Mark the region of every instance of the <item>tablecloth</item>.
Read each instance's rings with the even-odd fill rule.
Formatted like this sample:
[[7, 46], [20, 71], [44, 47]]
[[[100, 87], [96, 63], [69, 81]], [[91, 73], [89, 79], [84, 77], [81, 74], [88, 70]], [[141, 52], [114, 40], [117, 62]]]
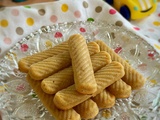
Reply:
[[158, 6], [156, 11], [151, 15], [145, 18], [140, 20], [130, 21], [125, 20], [115, 9], [103, 1], [101, 0], [63, 0], [59, 1], [51, 2], [35, 4], [25, 6], [7, 7], [0, 7], [0, 57], [1, 57], [17, 42], [30, 33], [33, 32], [38, 29], [42, 26], [51, 25], [55, 23], [65, 22], [78, 21], [85, 21], [89, 18], [91, 18], [96, 21], [106, 21], [109, 23], [125, 27], [129, 30], [134, 32], [140, 36], [155, 48], [156, 51], [160, 53], [160, 33], [159, 35], [160, 27], [160, 3], [158, 3]]

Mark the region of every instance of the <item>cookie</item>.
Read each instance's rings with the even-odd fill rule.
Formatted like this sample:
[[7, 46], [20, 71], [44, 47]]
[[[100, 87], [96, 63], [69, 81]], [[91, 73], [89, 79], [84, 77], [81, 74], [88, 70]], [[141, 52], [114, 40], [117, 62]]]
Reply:
[[97, 91], [95, 93], [91, 95], [83, 94], [80, 93], [76, 90], [75, 85], [69, 86], [68, 88], [58, 91], [55, 95], [53, 100], [56, 106], [60, 109], [64, 110], [69, 109], [76, 106], [77, 105], [83, 102], [89, 98], [93, 96], [95, 96], [100, 93], [107, 87], [114, 83], [114, 82], [118, 80], [122, 77], [124, 76], [124, 69], [122, 65], [118, 62], [114, 61], [99, 70], [95, 73], [95, 77], [97, 84]]
[[104, 89], [102, 92], [94, 97], [92, 97], [92, 100], [97, 104], [100, 109], [106, 108], [110, 108], [114, 106], [115, 104], [115, 96], [108, 91], [109, 90]]
[[82, 119], [89, 119], [93, 118], [99, 113], [99, 109], [97, 105], [92, 99], [89, 99], [81, 103], [72, 109], [74, 109], [79, 115], [80, 113], [80, 115]]
[[[29, 71], [29, 75], [35, 80], [41, 80], [48, 77], [53, 74], [65, 68], [70, 66], [71, 64], [71, 60], [70, 56], [69, 51], [65, 51], [67, 52], [60, 53], [57, 55], [52, 56], [54, 57], [50, 57], [46, 59], [44, 59], [44, 60], [31, 65]], [[91, 55], [99, 52], [99, 48], [97, 44], [93, 42], [89, 43], [88, 45], [90, 49], [88, 49]], [[90, 52], [91, 49], [91, 53]]]
[[75, 86], [77, 91], [83, 94], [90, 94], [94, 93], [97, 89], [97, 84], [94, 75], [94, 73], [90, 56], [86, 42], [85, 38], [81, 35], [79, 34], [75, 34], [70, 37], [68, 41], [69, 50], [72, 61], [72, 66], [74, 74], [74, 78]]
[[117, 62], [118, 61], [114, 61], [112, 62], [99, 70], [95, 73], [95, 77], [97, 84], [98, 88], [97, 86], [97, 91], [92, 95], [95, 96], [103, 91], [104, 89], [112, 84], [124, 76], [125, 72], [124, 73], [124, 68], [121, 63]]
[[42, 80], [41, 85], [42, 90], [46, 93], [50, 94], [54, 94], [60, 90], [61, 90], [68, 87], [73, 84], [74, 84], [74, 80], [73, 71], [72, 67], [67, 67], [69, 68], [66, 68], [46, 78]]
[[[64, 41], [66, 42], [62, 42], [61, 44], [54, 46], [54, 47], [41, 52], [36, 53], [30, 56], [25, 57], [19, 60], [18, 62], [18, 66], [20, 71], [26, 73], [28, 73], [29, 69], [32, 64], [36, 63], [48, 58], [58, 54], [62, 53], [66, 51], [68, 51], [68, 41]], [[91, 55], [95, 53], [95, 50], [97, 54], [99, 51], [99, 45], [94, 42], [91, 42], [87, 44]]]
[[124, 81], [129, 85], [131, 86], [134, 91], [134, 89], [138, 89], [142, 87], [143, 87], [143, 84], [144, 86], [146, 80], [145, 79], [143, 76], [134, 69], [122, 58], [117, 54], [109, 47], [103, 42], [104, 41], [99, 40], [94, 41], [100, 46], [100, 50], [102, 51], [106, 51], [111, 55], [111, 59], [114, 61], [117, 61], [121, 63], [124, 67], [125, 73], [124, 77], [121, 79]]
[[107, 90], [111, 93], [117, 98], [128, 98], [131, 94], [131, 90], [132, 92], [131, 88], [132, 87], [128, 85], [121, 79], [117, 81], [108, 87]]
[[87, 42], [88, 50], [90, 55], [93, 55], [100, 52], [100, 50], [99, 45], [95, 42], [89, 42], [88, 44]]
[[99, 53], [95, 54], [92, 56], [91, 55], [91, 60], [94, 73], [95, 72], [96, 72], [103, 67], [112, 62], [111, 57], [106, 51], [100, 51]]
[[70, 66], [71, 64], [71, 59], [69, 53], [70, 52], [63, 52], [63, 53], [56, 55], [52, 57], [50, 57], [44, 60], [31, 65], [29, 71], [30, 72], [28, 72], [32, 79], [37, 80], [41, 80], [48, 77], [53, 74], [57, 72], [58, 72], [58, 71]]
[[75, 87], [75, 85], [72, 85], [68, 87], [57, 92], [55, 95], [53, 99], [54, 103], [55, 104], [57, 108], [64, 110], [67, 110], [74, 107], [88, 99], [93, 95], [82, 94], [77, 91]]
[[53, 47], [54, 48], [51, 48], [42, 52], [36, 53], [30, 56], [25, 57], [19, 60], [18, 65], [20, 71], [23, 72], [28, 73], [30, 66], [33, 64], [43, 60], [49, 57], [52, 57], [53, 55], [57, 55], [57, 54], [65, 52], [63, 51], [68, 51], [68, 41], [66, 41], [62, 43]]
[[[54, 94], [60, 90], [61, 90], [68, 87], [73, 84], [74, 84], [74, 79], [72, 67], [67, 67], [69, 68], [66, 68], [52, 75], [47, 78], [43, 79], [41, 83], [41, 87], [43, 90], [45, 92], [49, 94]], [[107, 52], [103, 51], [100, 52], [91, 56], [91, 60], [93, 69], [94, 72], [98, 71], [100, 69], [111, 62], [111, 58], [109, 54]]]
[[42, 81], [36, 81], [32, 79], [31, 78], [28, 74], [27, 76], [27, 80], [32, 88], [38, 96], [38, 97], [44, 106], [49, 112], [56, 120], [80, 120], [80, 115], [73, 109], [72, 108], [68, 110], [63, 111], [65, 110], [62, 110], [58, 109], [54, 104], [53, 99], [54, 95], [51, 95], [47, 94], [44, 92], [43, 91], [40, 86], [41, 82]]

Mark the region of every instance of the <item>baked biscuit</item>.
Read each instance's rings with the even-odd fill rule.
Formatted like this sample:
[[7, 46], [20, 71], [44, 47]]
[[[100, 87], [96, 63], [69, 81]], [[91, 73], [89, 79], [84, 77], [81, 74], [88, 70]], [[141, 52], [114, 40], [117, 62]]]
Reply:
[[[71, 64], [71, 60], [70, 56], [69, 51], [65, 51], [67, 52], [60, 53], [57, 55], [52, 56], [54, 57], [50, 57], [46, 59], [44, 59], [44, 60], [31, 65], [29, 71], [29, 75], [35, 80], [41, 80], [48, 77], [53, 74], [57, 72], [58, 72], [58, 71], [70, 66]], [[99, 47], [96, 43], [92, 42], [88, 44], [89, 48], [89, 52], [91, 55], [100, 52]]]
[[117, 98], [128, 98], [131, 94], [131, 90], [132, 92], [131, 88], [132, 87], [128, 85], [121, 79], [117, 81], [108, 87], [107, 90], [111, 93]]
[[71, 64], [71, 59], [69, 53], [70, 52], [63, 52], [63, 53], [56, 55], [52, 57], [50, 57], [44, 60], [31, 65], [28, 74], [29, 72], [30, 77], [35, 80], [41, 80], [57, 72], [58, 72], [58, 71], [70, 66]]
[[55, 105], [54, 106], [53, 99], [54, 95], [51, 95], [47, 94], [44, 92], [43, 91], [40, 86], [41, 82], [40, 84], [41, 81], [36, 81], [32, 79], [31, 78], [28, 74], [27, 76], [27, 80], [32, 88], [36, 93], [44, 106], [49, 112], [56, 120], [81, 120], [80, 117], [80, 116], [74, 109], [64, 110], [66, 111], [58, 109]]
[[90, 94], [94, 93], [97, 89], [97, 84], [95, 80], [94, 73], [90, 57], [86, 42], [85, 38], [83, 36], [79, 34], [74, 34], [76, 35], [72, 35], [69, 39], [68, 42], [70, 55], [72, 60], [72, 66], [74, 73], [74, 78], [75, 86], [77, 91], [83, 94]]
[[100, 109], [106, 108], [110, 108], [114, 106], [115, 104], [115, 96], [105, 89], [102, 91], [102, 92], [94, 97], [92, 97], [92, 100], [97, 104]]
[[[66, 51], [68, 51], [68, 41], [64, 41], [66, 42], [62, 42], [61, 44], [54, 46], [54, 47], [44, 51], [36, 53], [30, 56], [25, 57], [19, 60], [18, 65], [20, 71], [23, 72], [28, 73], [29, 69], [32, 64], [36, 63], [48, 58], [58, 54], [62, 53]], [[96, 52], [97, 54], [100, 50], [99, 49], [99, 45], [94, 42], [90, 42], [87, 44], [91, 55], [95, 53]]]
[[123, 77], [124, 73], [124, 69], [122, 65], [118, 62], [114, 61], [99, 70], [95, 73], [95, 77], [97, 84], [97, 91], [93, 94], [92, 95], [82, 94], [77, 91], [75, 87], [75, 85], [73, 85], [67, 88], [57, 92], [55, 95], [53, 100], [56, 106], [60, 109], [64, 110], [69, 109], [83, 102], [89, 98], [93, 96], [95, 96], [100, 93], [107, 87], [114, 83], [114, 82], [118, 80], [122, 77]]
[[55, 95], [53, 99], [54, 103], [55, 104], [57, 108], [64, 110], [67, 110], [74, 107], [88, 99], [93, 95], [83, 94], [80, 93], [76, 90], [75, 85], [72, 85], [68, 87], [57, 92]]
[[63, 51], [68, 51], [68, 41], [66, 41], [58, 45], [54, 46], [54, 47], [44, 51], [34, 54], [30, 56], [25, 57], [19, 60], [18, 64], [19, 68], [20, 71], [23, 72], [28, 73], [30, 66], [33, 64], [43, 60], [49, 57], [52, 57], [53, 55], [57, 55], [57, 54], [65, 52]]
[[[52, 75], [47, 78], [46, 77], [43, 81], [42, 79], [41, 85], [41, 89], [42, 87], [43, 91], [49, 94], [54, 94], [60, 90], [64, 89], [64, 88], [68, 87], [73, 84], [74, 84], [74, 79], [72, 67], [67, 67], [69, 68], [66, 68]], [[95, 72], [97, 71], [106, 65], [110, 63], [111, 63], [111, 59], [110, 55], [106, 52], [104, 51], [102, 51], [98, 53], [91, 56], [91, 60], [93, 68], [94, 73]]]
[[89, 42], [88, 44], [87, 42], [88, 50], [90, 55], [93, 55], [100, 52], [100, 50], [99, 45], [95, 42]]
[[94, 73], [95, 72], [96, 72], [102, 68], [103, 67], [112, 62], [111, 57], [106, 51], [100, 51], [99, 53], [95, 54], [92, 56], [91, 55], [91, 60]]
[[97, 91], [91, 96], [95, 96], [103, 91], [104, 89], [112, 84], [124, 76], [125, 72], [124, 73], [124, 68], [121, 63], [117, 62], [118, 61], [114, 61], [112, 62], [99, 70], [95, 73], [95, 78], [98, 86], [97, 87]]
[[131, 89], [138, 89], [142, 87], [145, 83], [146, 80], [145, 79], [142, 75], [135, 70], [123, 59], [117, 54], [109, 47], [102, 41], [98, 40], [94, 41], [100, 46], [100, 50], [102, 51], [106, 51], [111, 55], [111, 59], [114, 61], [118, 61], [119, 62], [124, 66], [125, 74], [123, 78], [121, 79], [124, 81], [129, 85], [133, 88]]
[[46, 93], [49, 94], [54, 94], [60, 90], [61, 90], [68, 87], [69, 86], [73, 84], [74, 84], [74, 80], [73, 71], [72, 67], [67, 67], [69, 68], [66, 68], [62, 70], [61, 70], [58, 72], [42, 80], [41, 85], [42, 90]]
[[93, 118], [99, 113], [99, 109], [97, 105], [92, 99], [89, 99], [81, 103], [72, 109], [74, 109], [79, 115], [80, 113], [80, 115], [82, 119], [89, 119]]

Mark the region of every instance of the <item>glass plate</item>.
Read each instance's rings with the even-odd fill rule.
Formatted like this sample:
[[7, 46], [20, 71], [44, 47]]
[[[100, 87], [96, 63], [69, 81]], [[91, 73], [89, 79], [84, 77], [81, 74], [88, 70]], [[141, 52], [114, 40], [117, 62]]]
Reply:
[[22, 73], [18, 70], [18, 66], [17, 63], [20, 58], [39, 52], [52, 47], [66, 40], [71, 35], [76, 33], [80, 33], [86, 38], [87, 42], [89, 42], [97, 39], [102, 40], [107, 44], [118, 54], [123, 58], [132, 66], [143, 75], [147, 80], [145, 86], [139, 90], [135, 90], [129, 98], [125, 99], [117, 99], [115, 106], [109, 109], [102, 109], [96, 117], [95, 120], [156, 120], [160, 120], [160, 65], [160, 57], [152, 47], [144, 40], [135, 34], [129, 31], [124, 28], [108, 24], [104, 22], [73, 22], [69, 23], [63, 23], [55, 24], [51, 26], [44, 26], [40, 29], [30, 34], [26, 37], [16, 44], [8, 52], [0, 61], [0, 119], [5, 120], [53, 120], [52, 116], [48, 112], [43, 106], [37, 96], [34, 92], [30, 87], [25, 78], [26, 74]]

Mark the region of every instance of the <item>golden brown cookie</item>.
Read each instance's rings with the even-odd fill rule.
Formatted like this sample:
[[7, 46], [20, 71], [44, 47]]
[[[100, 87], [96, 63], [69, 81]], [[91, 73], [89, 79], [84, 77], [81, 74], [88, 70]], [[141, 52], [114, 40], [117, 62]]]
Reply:
[[58, 71], [70, 66], [71, 64], [71, 59], [69, 53], [70, 52], [63, 52], [63, 53], [56, 55], [52, 57], [50, 57], [44, 60], [31, 65], [28, 74], [29, 72], [30, 77], [35, 80], [41, 80], [45, 78], [50, 76], [51, 75], [57, 72], [58, 72]]
[[90, 94], [94, 93], [97, 89], [97, 84], [95, 80], [94, 73], [90, 56], [86, 42], [85, 38], [82, 35], [78, 34], [74, 34], [76, 35], [72, 35], [69, 39], [68, 42], [70, 55], [72, 60], [72, 66], [74, 74], [74, 78], [75, 86], [77, 91], [83, 94]]
[[99, 109], [97, 105], [92, 99], [89, 99], [81, 103], [75, 107], [74, 108], [75, 111], [79, 114], [80, 114], [81, 118], [85, 119], [89, 119], [93, 118], [99, 113]]
[[105, 89], [102, 91], [102, 92], [94, 97], [92, 97], [92, 100], [97, 104], [99, 108], [110, 108], [114, 106], [115, 104], [115, 96]]
[[99, 45], [95, 42], [89, 42], [88, 44], [87, 42], [88, 50], [90, 55], [93, 55], [100, 52], [100, 50]]
[[107, 90], [111, 93], [117, 98], [128, 98], [131, 94], [131, 90], [132, 92], [131, 88], [132, 87], [128, 85], [121, 79], [117, 81], [108, 87]]
[[[50, 58], [44, 59], [44, 60], [31, 65], [29, 71], [29, 75], [35, 80], [41, 80], [48, 77], [53, 74], [57, 72], [58, 72], [58, 71], [70, 66], [71, 64], [71, 60], [70, 55], [68, 51], [65, 52], [57, 54], [59, 55], [55, 55], [52, 57], [48, 57]], [[89, 49], [90, 47], [89, 52], [91, 55], [99, 52], [99, 47], [96, 43], [92, 42], [90, 42], [89, 44], [88, 42]]]
[[96, 72], [103, 67], [112, 62], [110, 55], [105, 51], [100, 51], [100, 52], [91, 56], [91, 60], [94, 73], [95, 72]]
[[63, 51], [68, 51], [68, 41], [66, 41], [56, 46], [53, 46], [55, 47], [49, 49], [42, 52], [37, 53], [30, 56], [25, 57], [19, 60], [18, 64], [19, 68], [20, 71], [23, 72], [28, 73], [28, 71], [31, 65], [38, 62], [43, 60], [49, 57], [52, 57], [53, 55], [57, 55], [57, 54], [65, 52]]
[[46, 93], [50, 94], [54, 94], [60, 90], [61, 90], [68, 87], [69, 86], [73, 84], [74, 84], [74, 80], [73, 71], [72, 67], [67, 67], [69, 68], [66, 68], [46, 78], [42, 80], [41, 85], [42, 90]]
[[[43, 81], [42, 79], [41, 86], [42, 90], [43, 88], [43, 91], [49, 94], [54, 94], [60, 90], [61, 90], [73, 84], [74, 84], [74, 79], [72, 67], [67, 67], [69, 68], [66, 68], [52, 75], [47, 78], [46, 77]], [[107, 52], [103, 51], [100, 52], [91, 56], [91, 60], [94, 72], [98, 71], [98, 70], [111, 62], [111, 60], [110, 56]]]
[[97, 91], [92, 95], [82, 94], [77, 91], [74, 85], [71, 86], [67, 88], [57, 92], [54, 97], [54, 99], [53, 99], [55, 104], [59, 109], [63, 109], [64, 110], [69, 109], [76, 106], [77, 105], [83, 102], [92, 96], [95, 96], [100, 93], [107, 87], [114, 83], [114, 82], [118, 80], [123, 76], [124, 76], [124, 69], [122, 65], [118, 62], [114, 61], [99, 70], [95, 73], [95, 76], [97, 84]]
[[[66, 51], [68, 51], [68, 41], [64, 41], [66, 42], [62, 42], [61, 44], [54, 46], [54, 47], [44, 51], [36, 53], [30, 56], [25, 57], [19, 60], [18, 65], [20, 71], [23, 72], [28, 73], [29, 69], [32, 64], [36, 63], [48, 58], [58, 54], [62, 53]], [[91, 55], [99, 52], [100, 51], [99, 49], [99, 45], [97, 43], [93, 42], [89, 42], [87, 45]]]
[[43, 91], [40, 86], [41, 82], [42, 81], [36, 81], [32, 79], [31, 78], [28, 74], [27, 79], [27, 80], [32, 88], [36, 93], [44, 106], [49, 112], [56, 120], [80, 120], [80, 116], [74, 109], [64, 110], [66, 111], [58, 109], [55, 105], [54, 106], [53, 99], [54, 95], [51, 95], [47, 94], [44, 92]]
[[55, 95], [53, 99], [54, 103], [57, 107], [58, 108], [64, 110], [66, 110], [74, 107], [88, 99], [93, 95], [82, 94], [77, 91], [75, 87], [75, 85], [72, 85], [68, 87], [57, 92]]
[[95, 96], [103, 91], [104, 89], [112, 84], [124, 76], [125, 72], [124, 73], [124, 68], [121, 63], [117, 62], [118, 61], [114, 61], [112, 62], [99, 70], [95, 73], [95, 76], [97, 84], [98, 85], [97, 90], [93, 95], [94, 96]]
[[99, 40], [94, 41], [100, 46], [100, 50], [102, 51], [106, 51], [111, 55], [111, 59], [114, 61], [118, 61], [119, 62], [124, 66], [125, 74], [123, 78], [121, 79], [124, 81], [129, 85], [133, 88], [131, 89], [138, 89], [142, 87], [145, 83], [145, 81], [146, 81], [144, 77], [134, 69], [123, 59], [117, 54], [109, 47], [103, 42], [103, 41]]

